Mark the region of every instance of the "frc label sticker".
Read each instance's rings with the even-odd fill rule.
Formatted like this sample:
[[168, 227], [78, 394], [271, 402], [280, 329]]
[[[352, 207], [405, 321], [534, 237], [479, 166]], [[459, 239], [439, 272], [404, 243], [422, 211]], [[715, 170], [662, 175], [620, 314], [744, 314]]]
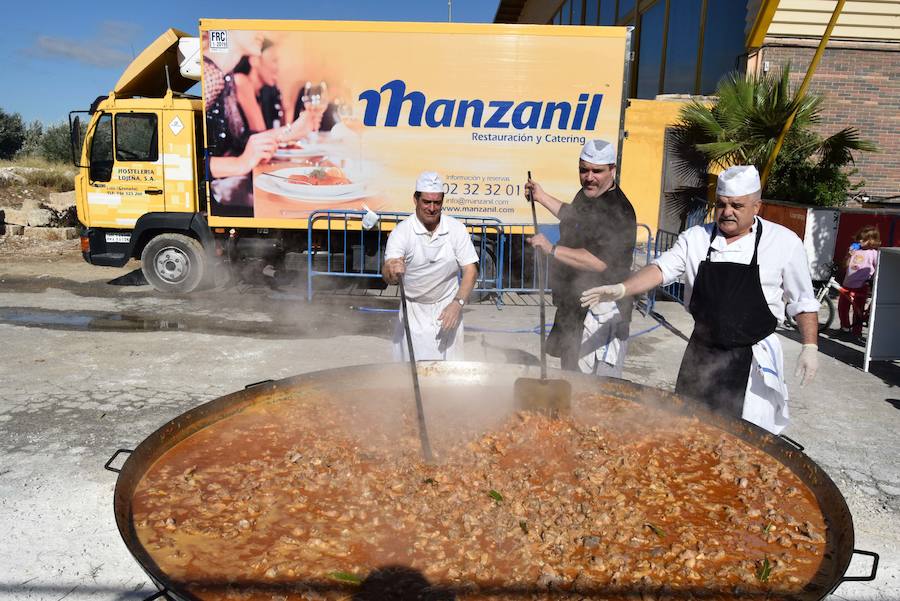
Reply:
[[130, 234], [106, 233], [105, 236], [105, 241], [108, 243], [122, 243], [126, 244], [130, 242]]
[[223, 53], [228, 51], [228, 39], [226, 30], [211, 30], [208, 32], [209, 38], [209, 48], [212, 53]]
[[169, 122], [169, 127], [173, 134], [177, 136], [184, 128], [184, 124], [177, 115]]

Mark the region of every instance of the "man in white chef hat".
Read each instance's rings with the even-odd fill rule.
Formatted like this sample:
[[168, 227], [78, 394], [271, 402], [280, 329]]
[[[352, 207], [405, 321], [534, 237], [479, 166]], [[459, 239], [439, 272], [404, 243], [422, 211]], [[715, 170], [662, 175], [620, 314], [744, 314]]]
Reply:
[[[382, 274], [388, 284], [397, 284], [403, 279], [415, 355], [417, 360], [463, 360], [463, 309], [476, 283], [478, 257], [470, 236], [463, 223], [442, 213], [444, 194], [443, 182], [436, 172], [426, 171], [418, 176], [414, 196], [415, 212], [399, 224], [388, 237]], [[393, 335], [394, 358], [399, 361], [409, 359], [401, 313]]]
[[660, 285], [668, 285], [683, 277], [685, 284], [685, 304], [696, 323], [678, 374], [676, 392], [694, 397], [714, 410], [740, 417], [777, 434], [786, 427], [789, 417], [781, 343], [773, 331], [786, 312], [796, 319], [804, 343], [794, 372], [803, 385], [812, 380], [817, 369], [817, 314], [819, 307], [813, 293], [806, 252], [800, 239], [790, 230], [756, 216], [761, 206], [760, 177], [755, 166], [734, 166], [719, 174], [714, 222], [684, 230], [671, 249], [623, 282], [585, 290], [581, 300], [585, 306], [643, 293]]
[[560, 358], [562, 369], [620, 377], [626, 352], [632, 300], [602, 303], [588, 309], [581, 306], [580, 295], [586, 288], [622, 281], [630, 272], [636, 237], [636, 217], [632, 205], [616, 183], [616, 148], [605, 140], [595, 139], [585, 143], [579, 156], [578, 169], [581, 187], [571, 203], [565, 203], [545, 192], [538, 182], [529, 179], [525, 186], [535, 200], [560, 219], [560, 237], [557, 244], [553, 244], [542, 233], [529, 238], [530, 245], [550, 256], [550, 285], [556, 310], [553, 327], [547, 339], [547, 354]]

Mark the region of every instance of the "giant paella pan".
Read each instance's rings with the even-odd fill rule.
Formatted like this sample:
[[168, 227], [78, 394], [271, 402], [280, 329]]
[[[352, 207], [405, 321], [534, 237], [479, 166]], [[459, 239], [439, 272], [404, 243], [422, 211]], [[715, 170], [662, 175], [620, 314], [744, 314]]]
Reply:
[[[878, 555], [854, 550], [853, 522], [848, 507], [833, 481], [790, 440], [776, 437], [748, 423], [718, 415], [673, 394], [625, 381], [559, 372], [573, 384], [572, 413], [555, 417], [515, 410], [512, 391], [515, 378], [532, 375], [527, 367], [466, 362], [421, 362], [420, 371], [428, 430], [436, 460], [422, 461], [407, 366], [400, 364], [333, 369], [257, 385], [206, 403], [166, 423], [129, 454], [119, 474], [115, 490], [115, 517], [125, 545], [165, 596], [174, 599], [753, 599], [821, 600], [845, 580], [872, 580]], [[869, 576], [845, 577], [853, 553], [870, 554], [875, 560]]]

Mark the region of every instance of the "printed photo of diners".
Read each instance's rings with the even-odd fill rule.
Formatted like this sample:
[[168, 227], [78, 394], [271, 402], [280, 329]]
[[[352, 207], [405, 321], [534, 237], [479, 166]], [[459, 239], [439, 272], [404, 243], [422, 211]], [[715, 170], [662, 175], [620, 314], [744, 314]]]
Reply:
[[303, 73], [282, 68], [285, 45], [276, 37], [279, 32], [227, 31], [227, 48], [210, 49], [209, 32], [203, 32], [203, 75], [210, 184], [210, 212], [216, 216], [289, 218], [306, 216], [310, 208], [361, 199], [366, 195], [363, 186], [348, 177], [339, 142], [355, 136], [358, 131], [349, 115], [350, 98], [341, 87], [326, 80], [321, 73]]

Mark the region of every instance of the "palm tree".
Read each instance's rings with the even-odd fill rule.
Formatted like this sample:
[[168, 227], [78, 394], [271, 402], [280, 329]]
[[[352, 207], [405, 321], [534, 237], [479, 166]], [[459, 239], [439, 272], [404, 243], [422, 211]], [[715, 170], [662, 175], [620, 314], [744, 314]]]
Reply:
[[791, 113], [796, 111], [796, 116], [778, 156], [764, 195], [813, 204], [834, 204], [834, 199], [845, 200], [851, 185], [844, 168], [853, 163], [853, 151], [876, 151], [874, 144], [862, 139], [857, 128], [847, 127], [823, 139], [814, 129], [821, 123], [822, 96], [810, 94], [795, 98], [789, 82], [790, 65], [786, 65], [778, 75], [758, 74], [747, 76], [736, 72], [728, 75], [718, 84], [715, 102], [692, 101], [682, 109], [679, 122], [674, 128], [674, 139], [676, 143], [676, 167], [687, 177], [704, 175], [710, 165], [721, 168], [736, 164], [753, 164], [761, 171], [773, 151], [780, 132]]

